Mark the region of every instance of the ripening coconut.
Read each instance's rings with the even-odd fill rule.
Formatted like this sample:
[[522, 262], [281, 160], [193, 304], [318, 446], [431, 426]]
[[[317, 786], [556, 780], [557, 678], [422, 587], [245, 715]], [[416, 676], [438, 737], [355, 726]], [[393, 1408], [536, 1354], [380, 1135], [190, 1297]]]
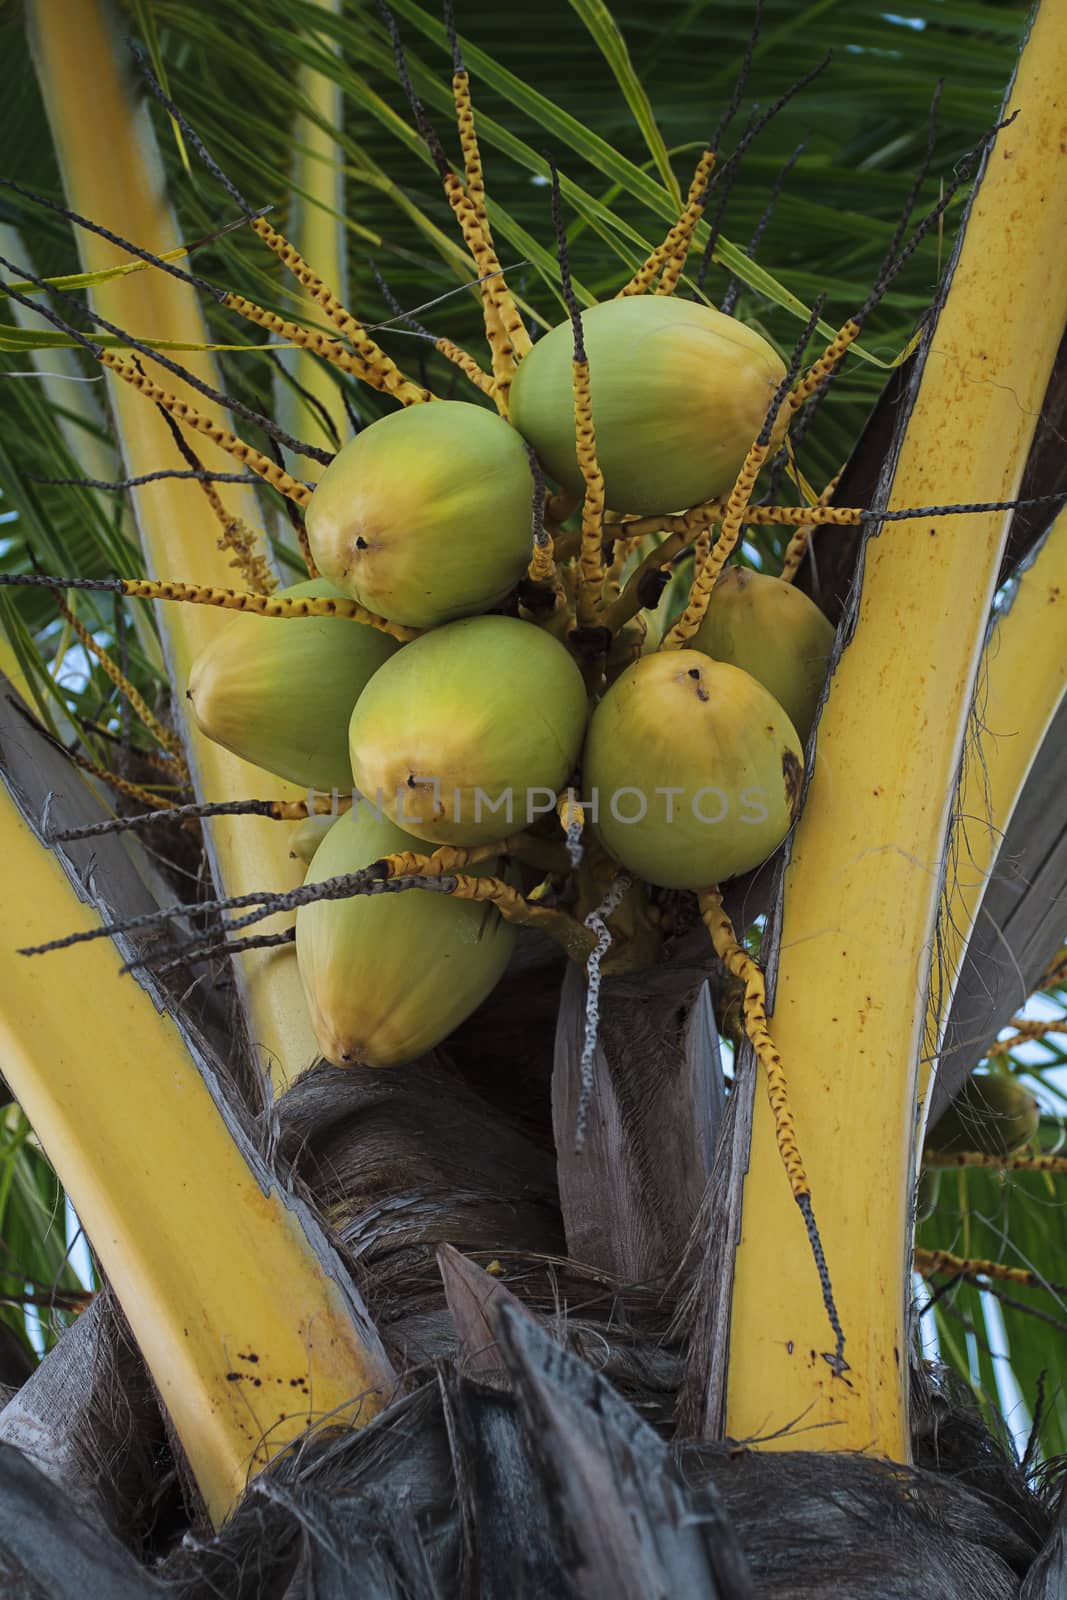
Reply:
[[1001, 1157], [1009, 1155], [1034, 1138], [1040, 1123], [1040, 1106], [1032, 1092], [1014, 1078], [994, 1073], [978, 1073], [969, 1078], [963, 1088], [926, 1136], [925, 1145], [928, 1150], [946, 1154], [972, 1150]]
[[[491, 907], [424, 890], [407, 891], [316, 902], [299, 907], [296, 919], [297, 956], [312, 1026], [321, 1052], [332, 1064], [389, 1067], [414, 1060], [448, 1036], [492, 991], [508, 963], [514, 944], [515, 930]], [[398, 851], [425, 851], [421, 842], [361, 805], [336, 820], [316, 852], [305, 881], [311, 884], [358, 871]], [[471, 868], [471, 873], [492, 873], [493, 862]]]
[[351, 715], [350, 736], [352, 772], [357, 789], [420, 838], [435, 843], [470, 844], [491, 841], [523, 829], [540, 811], [552, 810], [553, 796], [564, 786], [577, 760], [587, 717], [587, 698], [582, 676], [566, 647], [534, 624], [503, 616], [484, 616], [451, 623], [408, 644], [368, 686]]
[[[766, 340], [737, 320], [702, 304], [670, 297], [629, 296], [591, 307], [581, 314], [589, 365], [592, 412], [608, 507], [618, 511], [642, 514], [674, 512], [729, 491], [748, 450], [759, 433], [786, 367]], [[546, 470], [564, 487], [579, 494], [584, 486], [576, 455], [572, 392], [573, 335], [569, 320], [538, 340], [517, 370], [510, 394], [511, 421], [533, 447]], [[788, 419], [782, 413], [773, 437], [775, 446], [784, 434]]]
[[734, 565], [725, 570], [715, 585], [704, 621], [689, 642], [691, 648], [743, 669], [763, 685], [785, 709], [803, 742], [807, 740], [822, 691], [835, 635], [833, 626], [809, 597], [781, 578]]
[[669, 650], [642, 657], [609, 688], [591, 718], [583, 759], [583, 794], [596, 797], [596, 827], [605, 845], [623, 866], [649, 882], [670, 888], [696, 889], [711, 886], [759, 864], [781, 844], [796, 814], [803, 768], [800, 740], [782, 707], [747, 673], [692, 650]]
[[[344, 617], [277, 618], [237, 612], [198, 658], [191, 671], [187, 692], [197, 724], [206, 736], [268, 772], [309, 789], [351, 791], [347, 738], [349, 718], [358, 696], [380, 666], [399, 649], [398, 642], [377, 629]], [[317, 578], [280, 591], [284, 597], [339, 597], [339, 591], [328, 581]]]
[[374, 422], [343, 447], [318, 482], [306, 515], [306, 530], [315, 562], [325, 576], [375, 614], [417, 629], [488, 609], [506, 595], [522, 575], [531, 557], [533, 480], [523, 439], [506, 421], [482, 406], [461, 402], [436, 401], [409, 407]]

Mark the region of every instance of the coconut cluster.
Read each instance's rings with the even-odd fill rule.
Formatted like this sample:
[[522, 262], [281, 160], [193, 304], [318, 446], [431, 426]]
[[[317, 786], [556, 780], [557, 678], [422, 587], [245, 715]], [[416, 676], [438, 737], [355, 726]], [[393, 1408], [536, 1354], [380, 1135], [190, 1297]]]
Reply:
[[[315, 489], [305, 518], [309, 546], [320, 576], [289, 594], [350, 597], [379, 617], [420, 633], [405, 645], [373, 626], [345, 618], [236, 616], [195, 665], [187, 690], [202, 732], [259, 766], [308, 789], [354, 795], [356, 803], [340, 820], [311, 816], [293, 832], [292, 852], [307, 862], [309, 883], [353, 873], [400, 851], [424, 856], [440, 846], [484, 847], [541, 826], [572, 786], [603, 848], [638, 880], [665, 889], [703, 888], [756, 866], [777, 848], [796, 814], [804, 752], [833, 634], [823, 615], [787, 582], [737, 568], [723, 574], [701, 628], [683, 649], [639, 654], [644, 630], [624, 631], [592, 671], [568, 607], [575, 558], [560, 569], [552, 610], [520, 603], [532, 553], [533, 451], [550, 480], [576, 495], [583, 485], [574, 444], [571, 329], [568, 323], [540, 339], [516, 371], [509, 422], [477, 403], [437, 400], [395, 412], [365, 428], [338, 453]], [[668, 515], [729, 489], [785, 370], [775, 351], [751, 329], [709, 308], [658, 297], [628, 297], [583, 313], [597, 447], [609, 507], [623, 514]], [[312, 1022], [322, 1054], [333, 1063], [386, 1066], [411, 1060], [447, 1036], [490, 992], [508, 963], [515, 932], [493, 906], [423, 888], [313, 902], [297, 914], [297, 954]], [[481, 852], [470, 873], [501, 877], [504, 860]]]

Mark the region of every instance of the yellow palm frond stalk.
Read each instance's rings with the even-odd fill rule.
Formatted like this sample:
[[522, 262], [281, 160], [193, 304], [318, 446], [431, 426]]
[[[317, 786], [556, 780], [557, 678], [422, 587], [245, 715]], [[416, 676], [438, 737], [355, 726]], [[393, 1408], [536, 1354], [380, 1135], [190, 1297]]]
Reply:
[[920, 1094], [926, 1114], [930, 1073], [970, 935], [979, 914], [984, 891], [1029, 772], [1067, 690], [1067, 510], [1061, 510], [1036, 557], [1020, 579], [1010, 603], [994, 624], [982, 661], [977, 688], [980, 723], [973, 747], [966, 751], [959, 792], [953, 865], [945, 888], [937, 979], [929, 997], [926, 1050], [920, 1068]]
[[77, 894], [58, 859], [32, 832], [5, 786], [0, 783], [0, 840], [9, 913], [0, 932], [0, 1048], [5, 1074], [73, 1203], [116, 1293], [179, 1436], [210, 1514], [217, 1524], [235, 1504], [248, 1478], [313, 1424], [324, 1419], [364, 1424], [388, 1402], [396, 1382], [369, 1318], [310, 1214], [281, 1189], [239, 1128], [229, 1126], [198, 1067], [196, 1046], [133, 977], [119, 975], [123, 955], [107, 938], [41, 957], [23, 957], [13, 947], [99, 927], [99, 915]]
[[[773, 1119], [763, 1093], [757, 1094], [732, 1301], [726, 1417], [730, 1437], [758, 1439], [783, 1430], [769, 1447], [867, 1451], [900, 1461], [908, 1460], [908, 1275], [918, 1076], [931, 962], [957, 774], [1007, 521], [1002, 513], [890, 522], [865, 546], [853, 635], [842, 652], [817, 729], [812, 779], [787, 866], [776, 959], [772, 962], [773, 1038], [789, 1073], [792, 1109], [845, 1338], [846, 1371], [837, 1377], [821, 1289], [776, 1148]], [[1067, 139], [1067, 11], [1045, 0], [1038, 10], [1009, 99], [1019, 117], [996, 138], [970, 212], [945, 304], [925, 340], [910, 419], [896, 456], [888, 507], [1003, 500], [1016, 496], [1052, 363], [1067, 317], [1061, 243], [1067, 234], [1067, 168], [1058, 152]], [[1018, 217], [1027, 219], [1026, 250], [1011, 249]]]
[[[306, 262], [344, 298], [347, 280], [344, 175], [339, 148], [328, 130], [343, 123], [343, 99], [338, 84], [308, 64], [299, 68], [298, 87], [310, 110], [298, 117], [294, 130], [292, 205], [289, 235]], [[305, 350], [283, 351], [281, 358], [301, 389], [317, 403], [313, 408], [281, 381], [278, 386], [280, 419], [287, 430], [327, 449], [338, 449], [351, 432], [336, 378], [324, 363]], [[306, 292], [296, 320], [315, 328], [324, 321], [321, 308]], [[324, 468], [314, 460], [300, 461], [294, 469], [308, 481], [317, 481]], [[323, 11], [339, 16], [341, 0], [315, 0]], [[328, 427], [318, 407], [328, 416], [335, 432]]]
[[[178, 243], [146, 110], [134, 111], [123, 83], [129, 71], [118, 31], [103, 0], [85, 0], [74, 8], [62, 0], [33, 0], [28, 7], [36, 65], [71, 206], [152, 252], [161, 253]], [[198, 483], [165, 479], [136, 490], [137, 521], [149, 573], [224, 587], [236, 586], [228, 554], [217, 547], [219, 529]], [[187, 755], [199, 798], [214, 799], [265, 792], [296, 798], [297, 790], [269, 778], [203, 737], [186, 713], [183, 691], [193, 661], [226, 620], [201, 607], [166, 607], [159, 619]], [[292, 949], [258, 951], [242, 957], [240, 970], [252, 1035], [272, 1068], [276, 1087], [310, 1064], [316, 1054]], [[134, 334], [193, 343], [207, 342], [208, 334], [192, 288], [148, 268], [95, 287], [96, 309]], [[265, 819], [239, 817], [212, 821], [208, 835], [219, 884], [230, 895], [271, 887], [287, 890], [299, 881], [283, 832]], [[186, 466], [157, 408], [130, 387], [109, 377], [110, 400], [129, 474]], [[85, 270], [97, 270], [124, 261], [126, 256], [102, 238], [83, 232], [78, 238]], [[260, 523], [252, 490], [225, 485], [225, 506], [254, 528]], [[195, 446], [206, 467], [230, 472], [234, 463], [199, 436]], [[201, 380], [214, 381], [213, 363], [208, 353], [190, 352], [181, 358]], [[176, 392], [224, 425], [228, 418], [175, 379]]]

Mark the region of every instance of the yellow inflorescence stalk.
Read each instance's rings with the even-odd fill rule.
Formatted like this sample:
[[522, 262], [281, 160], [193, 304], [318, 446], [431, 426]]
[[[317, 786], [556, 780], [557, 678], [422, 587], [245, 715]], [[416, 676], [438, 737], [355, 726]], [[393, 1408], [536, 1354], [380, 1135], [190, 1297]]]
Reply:
[[455, 173], [448, 171], [442, 175], [442, 185], [478, 273], [487, 340], [491, 351], [493, 379], [493, 396], [499, 412], [505, 418], [509, 416], [509, 391], [517, 359], [510, 336], [504, 325], [499, 305], [492, 288], [500, 276], [500, 266], [492, 246], [486, 238], [474, 204], [461, 181]]
[[963, 1168], [974, 1167], [1005, 1171], [1067, 1174], [1067, 1156], [1048, 1152], [1027, 1153], [1009, 1156], [974, 1151], [953, 1153], [929, 1152], [923, 1156], [923, 1168]]
[[915, 1270], [924, 1276], [949, 1275], [970, 1279], [985, 1278], [1009, 1282], [1024, 1287], [1059, 1290], [1060, 1286], [1049, 1283], [1038, 1274], [1025, 1268], [1015, 1267], [991, 1260], [960, 1257], [946, 1250], [916, 1248], [914, 1255]]
[[823, 354], [808, 370], [795, 386], [787, 401], [788, 408], [794, 413], [816, 394], [818, 390], [833, 372], [861, 331], [859, 324], [851, 319], [842, 326], [826, 348]]
[[349, 341], [361, 365], [359, 376], [376, 388], [393, 396], [405, 406], [434, 399], [432, 392], [405, 376], [390, 357], [380, 348], [357, 318], [345, 308], [338, 298], [308, 265], [293, 245], [260, 216], [251, 220], [250, 226], [279, 258], [316, 303], [321, 306], [327, 317]]
[[1002, 1040], [998, 1039], [987, 1048], [986, 1055], [991, 1058], [1009, 1053], [1022, 1043], [1041, 1039], [1050, 1034], [1067, 1034], [1067, 1019], [1061, 1017], [1052, 1021], [1028, 1020], [1020, 1018], [1013, 1019], [1011, 1024], [1016, 1030], [1013, 1036]]
[[507, 839], [494, 843], [465, 847], [444, 845], [427, 854], [412, 851], [396, 852], [382, 859], [377, 865], [383, 869], [383, 875], [389, 878], [413, 876], [441, 876], [459, 871], [468, 866], [509, 852], [511, 842]]
[[135, 687], [57, 592], [55, 597], [58, 609], [85, 649], [91, 653], [100, 664], [109, 679], [124, 697], [144, 726], [164, 749], [174, 758], [174, 776], [177, 781], [188, 781], [189, 775], [180, 739], [176, 734], [161, 723]]
[[[254, 324], [330, 363], [342, 371], [367, 383], [374, 388], [393, 393], [394, 389], [387, 389], [381, 373], [358, 356], [351, 353], [335, 340], [316, 329], [309, 329], [264, 308], [237, 293], [231, 292], [224, 297], [223, 305]], [[427, 391], [425, 395], [420, 394], [404, 402], [408, 404], [433, 396]]]
[[721, 894], [716, 888], [699, 893], [700, 912], [717, 954], [729, 972], [744, 983], [743, 1013], [746, 1032], [765, 1074], [768, 1099], [772, 1109], [779, 1152], [794, 1198], [811, 1191], [799, 1150], [783, 1061], [770, 1036], [767, 1020], [764, 976], [758, 963], [743, 948], [724, 909]]
[[211, 439], [220, 449], [239, 460], [279, 492], [302, 507], [310, 503], [311, 491], [275, 463], [198, 409], [156, 384], [131, 363], [105, 349], [100, 352], [99, 360], [118, 377], [187, 426]]
[[592, 413], [589, 364], [587, 360], [573, 360], [572, 367], [577, 459], [586, 486], [582, 512], [581, 546], [579, 563], [578, 620], [582, 626], [594, 626], [601, 620], [605, 574], [603, 554], [603, 524], [605, 505], [604, 478], [597, 459], [595, 428]]
[[848, 1369], [843, 1359], [844, 1336], [836, 1310], [828, 1272], [811, 1205], [811, 1187], [799, 1148], [783, 1060], [769, 1032], [764, 975], [757, 961], [743, 949], [723, 906], [721, 893], [716, 887], [700, 892], [697, 903], [716, 952], [728, 972], [744, 984], [742, 1010], [745, 1033], [764, 1072], [769, 1106], [772, 1114], [778, 1151], [795, 1202], [801, 1211], [818, 1272], [824, 1305], [837, 1344], [830, 1364], [837, 1375]]
[[554, 546], [550, 535], [546, 535], [544, 539], [535, 542], [533, 554], [527, 570], [527, 576], [532, 582], [547, 583], [552, 581], [555, 576]]
[[469, 74], [462, 68], [454, 73], [452, 83], [459, 138], [465, 166], [466, 189], [484, 245], [483, 258], [487, 264], [484, 268], [475, 254], [480, 276], [487, 271], [491, 274], [482, 285], [483, 303], [488, 337], [491, 321], [498, 333], [496, 340], [490, 337], [491, 350], [501, 353], [499, 362], [494, 360], [494, 386], [500, 395], [502, 414], [508, 415], [508, 396], [516, 365], [531, 349], [531, 341], [499, 265], [486, 205], [484, 176], [470, 91]]
[[662, 649], [683, 648], [698, 630], [706, 615], [713, 590], [726, 561], [736, 546], [758, 475], [770, 451], [770, 446], [757, 442], [751, 446], [733, 489], [728, 497], [719, 538], [703, 563], [695, 572], [689, 598], [682, 614], [661, 644]]
[[245, 592], [204, 585], [187, 584], [176, 580], [120, 579], [122, 593], [132, 597], [212, 606], [283, 619], [323, 616], [354, 620], [375, 628], [403, 642], [416, 638], [420, 631], [391, 622], [368, 611], [357, 602], [347, 597], [284, 596], [251, 591]]
[[232, 552], [231, 566], [238, 570], [250, 589], [263, 593], [272, 593], [278, 588], [278, 582], [266, 558], [261, 550], [255, 533], [241, 517], [227, 510], [215, 485], [205, 480], [199, 484], [211, 509], [222, 530], [216, 546], [221, 550]]
[[620, 298], [648, 292], [659, 274], [663, 274], [655, 293], [666, 296], [674, 292], [692, 242], [693, 235], [705, 209], [704, 196], [715, 165], [716, 153], [708, 148], [701, 155], [691, 182], [686, 204], [680, 216], [659, 246], [652, 251], [631, 279], [618, 293]]
[[434, 348], [443, 356], [455, 365], [484, 393], [490, 397], [494, 396], [494, 383], [492, 378], [471, 355], [448, 338], [438, 337], [434, 342]]
[[[815, 524], [809, 521], [797, 528], [791, 538], [786, 550], [780, 575], [783, 580], [789, 582], [793, 581], [805, 556]], [[818, 499], [817, 504], [820, 508], [826, 506], [834, 493], [841, 476], [840, 470], [829, 482]]]
[[519, 926], [539, 928], [557, 941], [572, 958], [584, 963], [596, 941], [590, 930], [563, 911], [531, 904], [515, 889], [501, 879], [457, 874], [449, 891], [455, 898], [493, 905], [504, 919]]
[[[111, 770], [93, 761], [76, 751], [67, 749], [66, 753], [71, 761], [83, 771], [101, 780], [114, 790], [146, 808], [160, 810], [170, 809], [173, 803], [171, 799], [162, 797], [149, 790], [122, 777]], [[174, 781], [181, 782], [179, 775], [175, 770]]]

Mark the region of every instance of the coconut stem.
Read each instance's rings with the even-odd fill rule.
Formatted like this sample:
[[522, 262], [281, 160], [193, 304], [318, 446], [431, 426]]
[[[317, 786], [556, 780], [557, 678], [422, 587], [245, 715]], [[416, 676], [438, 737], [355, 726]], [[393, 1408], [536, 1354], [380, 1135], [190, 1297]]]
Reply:
[[914, 1269], [924, 1276], [947, 1274], [972, 1279], [981, 1277], [1010, 1282], [1022, 1286], [1062, 1293], [1067, 1292], [1064, 1285], [1051, 1282], [1036, 1272], [991, 1260], [960, 1257], [946, 1250], [917, 1248], [914, 1253]]
[[0, 574], [0, 585], [114, 592], [137, 598], [210, 605], [282, 619], [318, 616], [354, 620], [375, 628], [405, 643], [416, 638], [420, 631], [391, 622], [368, 611], [352, 599], [342, 596], [296, 597], [189, 584], [174, 580], [56, 578], [40, 574]]
[[466, 174], [466, 195], [472, 208], [479, 235], [476, 251], [473, 231], [467, 242], [483, 280], [481, 286], [486, 331], [493, 357], [494, 398], [502, 415], [509, 415], [509, 392], [517, 364], [531, 349], [530, 339], [503, 275], [495, 248], [486, 206], [484, 176], [467, 71], [460, 63], [453, 75], [452, 85], [459, 137]]
[[950, 1153], [929, 1151], [923, 1155], [923, 1168], [959, 1168], [976, 1167], [1002, 1171], [1016, 1171], [1063, 1174], [1067, 1172], [1067, 1156], [1048, 1152], [1026, 1153], [1015, 1155], [1007, 1155], [976, 1151]]
[[361, 353], [351, 354], [338, 343], [317, 330], [310, 330], [263, 308], [236, 293], [228, 293], [223, 302], [224, 308], [232, 310], [254, 324], [329, 362], [340, 370], [397, 399], [405, 406], [436, 399], [432, 392], [406, 379], [392, 361], [368, 338], [359, 342], [378, 352], [378, 360], [368, 360]]
[[222, 531], [217, 544], [219, 549], [232, 551], [234, 558], [229, 564], [237, 569], [249, 589], [267, 593], [273, 592], [279, 585], [266, 557], [259, 548], [256, 535], [244, 519], [228, 511], [215, 485], [205, 473], [202, 462], [189, 444], [176, 420], [164, 408], [157, 408], [180, 453], [190, 469], [198, 475], [196, 479]]
[[442, 890], [460, 899], [492, 904], [506, 920], [520, 926], [539, 928], [559, 943], [570, 958], [584, 965], [596, 942], [594, 934], [563, 911], [529, 903], [511, 886], [502, 880], [490, 877], [475, 877], [460, 874], [440, 880]]
[[841, 327], [827, 346], [823, 354], [808, 370], [789, 395], [788, 406], [794, 414], [815, 395], [817, 391], [828, 379], [859, 335], [861, 328], [856, 319], [849, 319]]
[[728, 499], [718, 541], [703, 564], [696, 569], [691, 591], [685, 610], [661, 644], [660, 649], [682, 649], [697, 631], [704, 620], [715, 585], [726, 562], [736, 546], [758, 475], [770, 451], [770, 446], [757, 440], [751, 447]]
[[220, 449], [239, 460], [283, 495], [298, 505], [305, 506], [311, 501], [311, 491], [274, 462], [223, 427], [151, 380], [132, 363], [122, 359], [106, 349], [98, 348], [93, 351], [101, 363], [127, 383], [189, 427], [211, 439]]
[[188, 782], [189, 775], [180, 739], [176, 734], [161, 723], [133, 684], [57, 592], [55, 597], [58, 609], [82, 645], [100, 664], [105, 674], [129, 704], [144, 726], [173, 759], [175, 781]]
[[404, 405], [435, 399], [431, 391], [407, 378], [392, 359], [377, 344], [359, 321], [307, 264], [294, 246], [261, 216], [250, 219], [250, 226], [277, 256], [300, 283], [311, 299], [321, 306], [329, 320], [349, 340], [361, 366], [358, 374], [374, 387], [392, 395]]
[[821, 1283], [824, 1306], [836, 1341], [834, 1369], [838, 1374], [847, 1370], [843, 1355], [845, 1339], [836, 1308], [822, 1246], [812, 1210], [809, 1180], [801, 1156], [791, 1109], [785, 1068], [768, 1029], [764, 975], [757, 962], [741, 947], [717, 887], [699, 892], [700, 912], [716, 952], [729, 972], [744, 982], [743, 1014], [745, 1031], [765, 1075], [778, 1148], [794, 1199], [803, 1215]]
[[589, 362], [584, 358], [574, 360], [572, 369], [577, 458], [585, 485], [582, 515], [578, 617], [582, 626], [596, 627], [602, 619], [605, 572], [603, 554], [603, 521], [605, 505], [604, 479], [597, 457], [595, 428], [592, 415]]
[[716, 150], [709, 147], [700, 156], [690, 185], [686, 204], [680, 216], [661, 243], [654, 248], [626, 285], [620, 290], [617, 297], [627, 297], [648, 292], [661, 271], [663, 276], [655, 292], [664, 295], [673, 293], [692, 242], [693, 235], [705, 209], [708, 188], [716, 160]]
[[[780, 575], [784, 581], [790, 582], [794, 580], [807, 552], [815, 524], [809, 521], [797, 528], [791, 538], [786, 550]], [[816, 502], [818, 507], [825, 507], [832, 497], [841, 478], [843, 467], [829, 481]]]

